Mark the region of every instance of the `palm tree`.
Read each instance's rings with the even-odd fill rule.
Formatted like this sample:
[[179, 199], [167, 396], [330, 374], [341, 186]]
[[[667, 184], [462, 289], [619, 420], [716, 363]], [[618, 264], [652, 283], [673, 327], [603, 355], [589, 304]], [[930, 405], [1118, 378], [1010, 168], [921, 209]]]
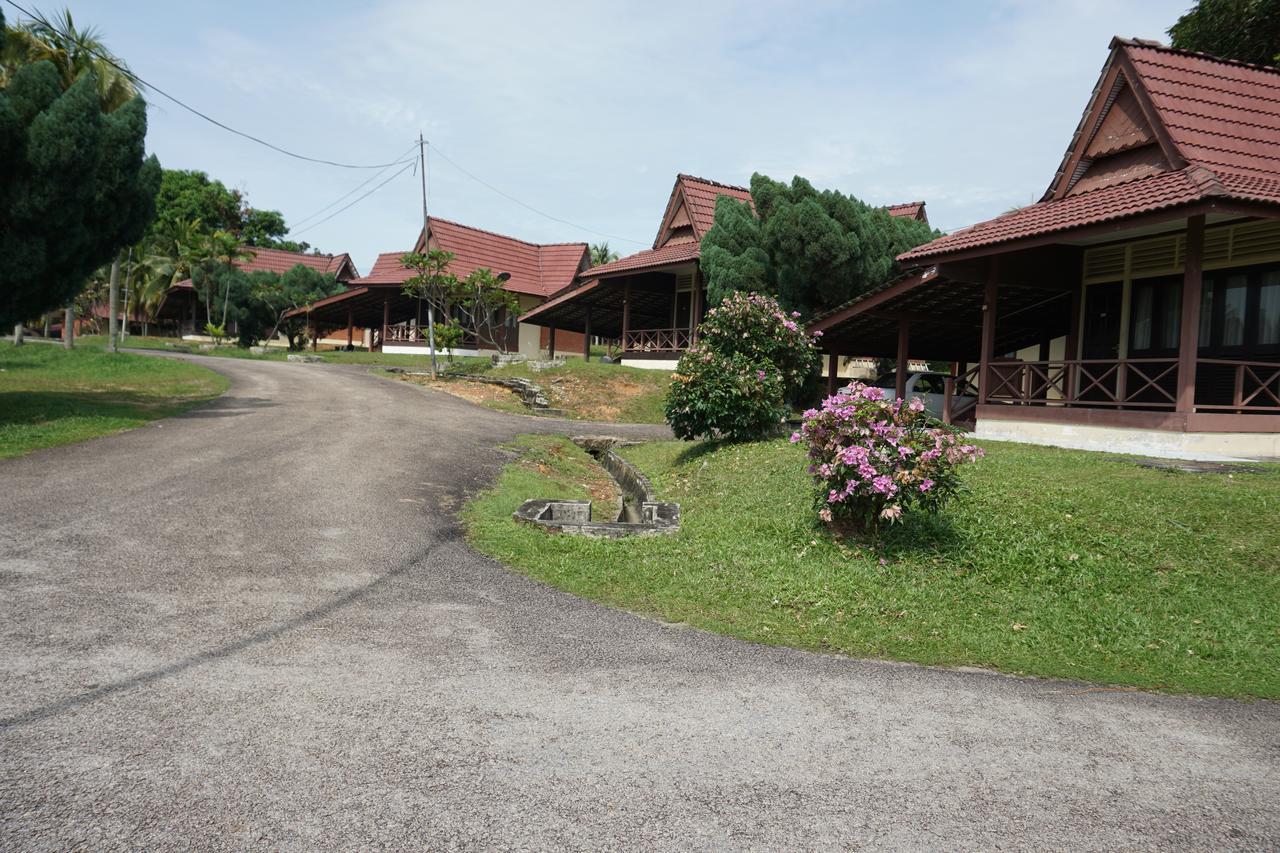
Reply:
[[589, 249], [590, 253], [590, 258], [592, 266], [600, 266], [619, 259], [619, 254], [611, 249], [607, 241], [590, 245]]
[[[251, 259], [255, 254], [252, 250], [241, 245], [236, 234], [223, 230], [218, 230], [203, 241], [200, 260], [227, 267], [234, 267], [237, 261]], [[219, 327], [225, 329], [229, 305], [230, 279], [227, 279], [224, 289], [222, 315]], [[211, 310], [211, 306], [207, 304], [207, 313]], [[211, 315], [208, 320], [211, 324]]]
[[137, 283], [130, 293], [130, 309], [139, 312], [152, 321], [162, 309], [170, 289], [181, 281], [191, 278], [193, 266], [202, 258], [205, 250], [201, 219], [180, 218], [175, 220], [162, 220], [156, 223], [151, 234], [134, 249], [134, 279]]
[[126, 64], [107, 50], [97, 29], [92, 27], [77, 29], [69, 9], [64, 9], [54, 20], [38, 17], [6, 32], [3, 47], [0, 51], [0, 85], [4, 85], [11, 74], [23, 65], [44, 61], [50, 61], [57, 69], [64, 91], [88, 74], [94, 76], [103, 112], [111, 112], [138, 95], [138, 85], [129, 73]]

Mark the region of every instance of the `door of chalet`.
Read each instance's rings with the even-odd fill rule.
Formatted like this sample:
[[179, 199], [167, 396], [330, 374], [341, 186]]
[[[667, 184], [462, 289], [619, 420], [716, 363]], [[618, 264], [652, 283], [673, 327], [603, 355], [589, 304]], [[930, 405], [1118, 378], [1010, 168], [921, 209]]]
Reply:
[[1096, 360], [1113, 361], [1119, 359], [1123, 289], [1121, 282], [1088, 285], [1086, 289], [1082, 342], [1082, 362], [1075, 384], [1082, 400], [1112, 401], [1117, 390], [1117, 372], [1108, 364], [1088, 363]]

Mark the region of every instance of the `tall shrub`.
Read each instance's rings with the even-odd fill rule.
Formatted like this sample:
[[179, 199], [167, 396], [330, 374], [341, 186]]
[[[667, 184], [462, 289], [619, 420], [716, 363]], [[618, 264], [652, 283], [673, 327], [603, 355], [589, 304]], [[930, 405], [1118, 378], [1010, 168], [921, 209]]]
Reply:
[[931, 426], [922, 401], [885, 398], [883, 389], [854, 382], [824, 401], [820, 409], [805, 411], [801, 429], [792, 435], [791, 442], [808, 444], [809, 470], [817, 487], [817, 514], [824, 523], [850, 527], [857, 532], [874, 532], [884, 523], [898, 522], [906, 511], [938, 512], [961, 488], [957, 467], [982, 457], [984, 452], [945, 428]]
[[776, 428], [788, 412], [788, 399], [800, 390], [816, 368], [820, 357], [814, 338], [800, 326], [795, 315], [785, 314], [773, 298], [757, 294], [735, 293], [709, 312], [699, 328], [700, 341], [680, 359], [667, 400], [666, 417], [677, 437], [686, 439], [707, 438], [749, 440], [766, 436]]

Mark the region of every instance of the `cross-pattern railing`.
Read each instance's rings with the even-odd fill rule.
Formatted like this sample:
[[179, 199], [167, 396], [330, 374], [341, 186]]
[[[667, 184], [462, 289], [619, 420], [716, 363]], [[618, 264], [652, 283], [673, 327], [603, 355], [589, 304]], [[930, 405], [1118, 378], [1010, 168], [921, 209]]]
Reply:
[[1197, 410], [1280, 414], [1280, 362], [1243, 361], [1218, 359], [1197, 359], [1198, 372], [1206, 374], [1210, 371], [1229, 372], [1232, 379], [1231, 399], [1229, 403], [1213, 401], [1202, 402], [1197, 399]]
[[1024, 405], [1064, 404], [1116, 408], [1174, 408], [1176, 404], [1177, 359], [1102, 359], [992, 362], [989, 366], [987, 400], [993, 403]]
[[948, 376], [944, 381], [943, 422], [950, 424], [967, 420], [977, 405], [977, 380], [980, 370], [980, 365], [975, 365], [955, 376]]
[[623, 352], [673, 352], [682, 351], [691, 347], [692, 337], [690, 330], [686, 328], [671, 328], [667, 329], [632, 329], [627, 331], [623, 338]]

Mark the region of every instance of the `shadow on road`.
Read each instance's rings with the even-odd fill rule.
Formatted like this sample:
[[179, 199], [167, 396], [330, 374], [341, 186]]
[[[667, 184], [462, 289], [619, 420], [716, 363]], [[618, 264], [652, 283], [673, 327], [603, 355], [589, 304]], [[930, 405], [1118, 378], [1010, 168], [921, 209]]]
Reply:
[[275, 407], [277, 404], [266, 398], [250, 397], [224, 396], [213, 401], [207, 405], [194, 409], [180, 415], [176, 419], [232, 417], [247, 414], [258, 410]]

